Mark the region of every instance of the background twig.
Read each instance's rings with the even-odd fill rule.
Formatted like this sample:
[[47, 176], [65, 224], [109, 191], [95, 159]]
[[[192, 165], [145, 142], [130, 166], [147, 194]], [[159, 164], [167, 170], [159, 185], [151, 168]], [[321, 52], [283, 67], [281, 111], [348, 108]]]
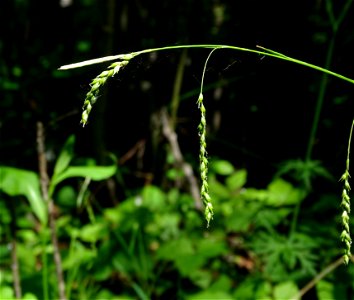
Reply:
[[13, 279], [13, 285], [15, 293], [15, 297], [18, 299], [22, 298], [21, 284], [20, 281], [19, 267], [17, 254], [16, 235], [16, 218], [14, 205], [12, 201], [10, 203], [10, 209], [12, 217], [11, 218], [11, 267]]
[[[317, 275], [301, 289], [297, 295], [293, 297], [290, 298], [292, 299], [300, 299], [312, 288], [321, 280], [327, 275], [330, 273], [342, 264], [343, 264], [343, 259], [341, 256], [340, 258], [333, 262], [329, 265]], [[352, 262], [354, 260], [354, 256], [352, 256], [351, 258]]]
[[171, 147], [172, 154], [176, 162], [177, 166], [181, 168], [181, 169], [185, 175], [190, 187], [191, 194], [195, 202], [195, 206], [198, 210], [202, 210], [202, 204], [199, 191], [197, 180], [193, 172], [191, 165], [185, 162], [178, 143], [177, 136], [176, 132], [172, 130], [166, 108], [163, 108], [160, 113], [161, 117], [162, 127], [163, 133], [169, 143]]
[[49, 179], [47, 171], [47, 161], [45, 155], [45, 137], [43, 123], [41, 122], [37, 122], [37, 150], [39, 166], [40, 180], [41, 189], [44, 200], [48, 203], [48, 208], [49, 224], [51, 235], [51, 239], [53, 247], [54, 263], [55, 263], [57, 279], [59, 296], [61, 300], [66, 300], [65, 291], [65, 283], [63, 277], [62, 265], [61, 260], [56, 232], [56, 229], [54, 213], [54, 205], [53, 201], [49, 196], [48, 189], [49, 183]]

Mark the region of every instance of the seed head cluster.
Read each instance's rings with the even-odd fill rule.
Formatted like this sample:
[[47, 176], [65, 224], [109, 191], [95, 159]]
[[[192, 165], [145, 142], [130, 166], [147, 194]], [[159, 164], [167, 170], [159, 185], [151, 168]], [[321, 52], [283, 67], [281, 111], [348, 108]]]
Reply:
[[343, 230], [340, 237], [342, 241], [345, 245], [344, 251], [343, 258], [345, 264], [348, 264], [351, 256], [351, 248], [352, 240], [350, 234], [350, 230], [349, 226], [350, 216], [349, 218], [350, 212], [350, 201], [349, 192], [351, 188], [349, 182], [350, 175], [349, 172], [349, 159], [347, 159], [347, 167], [345, 172], [342, 176], [340, 180], [344, 182], [342, 193], [342, 197], [341, 206], [343, 210], [342, 217], [341, 215], [342, 220]]
[[207, 228], [210, 222], [213, 217], [213, 207], [211, 202], [211, 198], [209, 194], [209, 190], [207, 177], [208, 171], [208, 161], [206, 147], [206, 111], [205, 107], [203, 103], [203, 95], [204, 94], [200, 93], [197, 103], [201, 113], [201, 119], [200, 123], [198, 127], [198, 131], [200, 139], [200, 150], [199, 155], [200, 165], [201, 187], [201, 197], [203, 202], [205, 206], [205, 212], [204, 212], [207, 223]]
[[112, 63], [108, 68], [93, 79], [90, 85], [91, 87], [90, 91], [86, 95], [86, 97], [84, 102], [82, 115], [81, 122], [84, 127], [87, 124], [89, 115], [92, 109], [93, 104], [95, 103], [98, 97], [100, 89], [106, 82], [108, 78], [112, 77], [117, 74], [120, 70], [128, 64], [131, 57], [127, 56], [125, 60], [120, 61]]

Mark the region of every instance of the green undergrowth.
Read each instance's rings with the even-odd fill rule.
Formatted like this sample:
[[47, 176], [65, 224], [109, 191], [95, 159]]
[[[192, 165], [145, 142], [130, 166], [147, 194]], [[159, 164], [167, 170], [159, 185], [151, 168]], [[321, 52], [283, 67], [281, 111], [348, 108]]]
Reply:
[[[87, 188], [83, 191], [75, 188], [71, 182], [59, 184], [55, 190], [54, 197], [60, 211], [57, 221], [58, 238], [61, 242], [61, 252], [68, 299], [164, 299], [174, 295], [179, 299], [292, 299], [298, 295], [305, 284], [310, 281], [340, 253], [336, 242], [337, 231], [332, 225], [335, 221], [336, 213], [328, 214], [329, 206], [338, 196], [329, 194], [310, 196], [306, 188], [300, 188], [279, 176], [274, 177], [264, 188], [256, 188], [248, 185], [248, 170], [235, 168], [229, 161], [215, 158], [211, 161], [208, 180], [211, 196], [216, 207], [212, 229], [205, 229], [202, 213], [195, 209], [193, 197], [178, 188], [163, 189], [154, 185], [147, 185], [132, 192], [116, 206], [102, 206], [95, 198], [93, 190]], [[51, 244], [43, 248], [42, 240], [47, 230], [38, 231], [38, 225], [29, 217], [30, 207], [21, 206], [22, 210], [16, 211], [17, 227], [17, 249], [24, 299], [42, 299], [41, 275], [42, 269], [39, 259], [45, 252], [48, 257], [47, 267], [49, 275], [54, 269]], [[335, 270], [324, 279], [317, 282], [314, 293], [318, 299], [347, 299], [354, 290], [354, 267], [350, 264], [346, 280], [338, 283], [342, 270]], [[10, 299], [14, 297], [10, 267], [10, 248], [3, 244], [1, 251], [1, 293]], [[306, 199], [312, 199], [316, 203], [308, 207], [295, 230], [292, 226], [294, 208]], [[2, 238], [7, 239], [9, 225], [13, 219], [10, 209], [1, 201], [1, 226]], [[48, 287], [50, 299], [56, 296], [56, 285], [54, 277], [49, 277]], [[322, 213], [327, 213], [326, 223], [316, 221]], [[172, 183], [177, 175], [173, 172], [168, 172]], [[77, 177], [76, 182], [84, 187], [84, 180]], [[21, 196], [12, 201], [23, 201]], [[66, 172], [58, 166], [58, 172]]]

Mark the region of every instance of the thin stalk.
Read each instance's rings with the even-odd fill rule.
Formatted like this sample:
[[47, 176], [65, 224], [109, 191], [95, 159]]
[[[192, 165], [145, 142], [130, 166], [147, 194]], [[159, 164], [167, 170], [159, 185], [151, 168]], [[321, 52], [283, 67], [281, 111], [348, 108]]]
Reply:
[[22, 294], [20, 278], [18, 259], [17, 253], [16, 232], [16, 219], [14, 203], [10, 200], [11, 221], [10, 227], [11, 233], [11, 268], [13, 280], [13, 285], [16, 299], [20, 299], [22, 298]]
[[[106, 116], [108, 100], [108, 90], [106, 89], [100, 96], [100, 105], [96, 106], [95, 112], [96, 116], [91, 123], [93, 123], [91, 127], [93, 143], [92, 144], [93, 151], [96, 157], [99, 164], [104, 164], [105, 155], [106, 151], [105, 135], [103, 133], [107, 131], [105, 127], [106, 123]], [[109, 0], [105, 1], [106, 5], [106, 23], [103, 30], [105, 45], [104, 54], [107, 55], [113, 51], [115, 34], [115, 12], [116, 0]]]
[[192, 168], [190, 164], [185, 161], [180, 148], [178, 141], [178, 137], [176, 133], [173, 129], [169, 120], [168, 115], [166, 109], [162, 109], [160, 115], [161, 120], [162, 124], [162, 130], [164, 135], [168, 141], [169, 145], [170, 145], [172, 154], [176, 163], [177, 167], [182, 170], [189, 184], [191, 194], [194, 200], [194, 205], [197, 210], [202, 210], [202, 204], [198, 187], [198, 184]]
[[350, 131], [348, 143], [347, 154], [346, 167], [346, 169], [349, 173], [349, 168], [350, 154], [351, 142], [353, 133], [354, 123], [354, 119], [353, 119]]
[[177, 68], [177, 69], [175, 77], [173, 89], [171, 103], [171, 121], [170, 119], [172, 130], [174, 130], [177, 122], [177, 116], [180, 100], [180, 95], [182, 84], [185, 67], [186, 63], [187, 55], [187, 49], [184, 49], [181, 54]]
[[164, 51], [168, 50], [181, 49], [203, 48], [216, 49], [227, 49], [240, 51], [253, 53], [272, 57], [291, 62], [295, 63], [323, 72], [354, 84], [354, 80], [337, 73], [331, 71], [313, 64], [309, 63], [293, 58], [284, 55], [278, 52], [258, 46], [257, 47], [264, 50], [264, 51], [257, 50], [239, 47], [227, 45], [203, 44], [198, 44], [194, 45], [183, 45], [171, 46], [156, 48], [147, 49], [140, 51], [127, 54], [122, 54], [111, 56], [103, 57], [72, 64], [61, 66], [58, 70], [65, 70], [83, 67], [86, 66], [121, 59], [125, 60], [127, 57], [132, 58], [138, 55], [148, 53], [159, 51]]
[[61, 259], [59, 250], [58, 239], [56, 233], [56, 227], [54, 213], [54, 205], [53, 201], [49, 195], [48, 189], [49, 185], [49, 179], [47, 171], [47, 163], [45, 155], [45, 142], [44, 127], [42, 123], [38, 121], [37, 126], [37, 150], [39, 166], [40, 180], [41, 189], [43, 198], [46, 202], [48, 207], [49, 226], [53, 248], [54, 261], [56, 269], [57, 280], [59, 296], [60, 300], [67, 300], [65, 293], [65, 285], [62, 268]]
[[[321, 79], [319, 91], [316, 103], [315, 113], [314, 114], [313, 121], [310, 133], [309, 141], [308, 141], [306, 154], [305, 161], [310, 161], [311, 159], [313, 148], [315, 142], [318, 126], [322, 109], [323, 104], [327, 88], [328, 78], [328, 74], [324, 72]], [[330, 67], [332, 60], [334, 51], [335, 41], [335, 37], [333, 36], [330, 41], [327, 52], [325, 64], [326, 69]]]
[[293, 239], [292, 238], [296, 232], [297, 222], [298, 224], [298, 219], [301, 208], [301, 202], [303, 201], [299, 201], [296, 205], [294, 209], [294, 210], [290, 226], [289, 237], [289, 239]]
[[327, 275], [333, 271], [337, 268], [342, 264], [342, 259], [340, 258], [330, 264], [318, 274], [300, 290], [297, 295], [295, 295], [289, 299], [294, 299], [299, 300], [321, 280]]
[[[340, 14], [336, 19], [333, 13], [332, 0], [326, 0], [326, 3], [325, 3], [329, 21], [331, 25], [332, 33], [332, 37], [330, 40], [327, 51], [325, 63], [325, 69], [330, 68], [333, 57], [336, 36], [340, 26], [348, 12], [353, 0], [348, 0], [343, 7]], [[307, 161], [311, 160], [312, 153], [315, 140], [317, 132], [320, 116], [327, 87], [328, 79], [328, 75], [326, 75], [330, 73], [325, 72], [322, 77], [319, 90], [313, 121], [306, 153], [305, 160]]]

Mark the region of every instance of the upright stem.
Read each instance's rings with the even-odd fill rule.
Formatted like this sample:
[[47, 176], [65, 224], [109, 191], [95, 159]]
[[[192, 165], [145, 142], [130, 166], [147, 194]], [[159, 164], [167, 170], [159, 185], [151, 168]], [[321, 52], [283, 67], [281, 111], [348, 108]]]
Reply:
[[13, 285], [16, 299], [18, 299], [22, 298], [21, 284], [20, 281], [19, 267], [17, 254], [17, 250], [16, 245], [17, 247], [16, 238], [16, 218], [14, 205], [12, 201], [10, 201], [11, 219], [11, 225], [10, 223], [11, 231], [11, 267], [13, 279]]
[[299, 300], [311, 289], [321, 280], [327, 275], [333, 271], [337, 268], [342, 264], [342, 259], [340, 258], [335, 261], [331, 263], [324, 269], [319, 273], [309, 282], [299, 291], [297, 295], [295, 295], [289, 299], [294, 299]]
[[44, 128], [42, 123], [38, 121], [37, 126], [37, 151], [39, 164], [40, 180], [42, 195], [44, 199], [48, 205], [49, 227], [50, 227], [51, 239], [53, 247], [54, 263], [55, 263], [57, 279], [58, 289], [60, 300], [67, 300], [65, 293], [65, 283], [63, 277], [62, 265], [61, 260], [59, 249], [58, 241], [56, 233], [56, 228], [54, 212], [54, 204], [53, 200], [49, 196], [48, 190], [49, 184], [49, 179], [47, 171], [47, 161], [45, 155], [45, 142]]
[[176, 162], [178, 167], [182, 170], [189, 184], [190, 188], [191, 194], [194, 200], [195, 207], [198, 211], [202, 209], [202, 203], [200, 197], [200, 193], [198, 187], [198, 183], [196, 178], [194, 175], [191, 165], [187, 163], [184, 159], [178, 142], [178, 138], [176, 133], [173, 129], [169, 120], [167, 112], [165, 108], [161, 110], [160, 116], [163, 129], [163, 133], [170, 145], [172, 154]]
[[172, 130], [174, 130], [176, 125], [177, 115], [178, 110], [180, 101], [180, 95], [182, 84], [185, 67], [186, 63], [187, 55], [187, 49], [184, 49], [181, 54], [177, 69], [175, 78], [174, 83], [172, 96], [171, 103], [171, 124]]
[[[328, 78], [328, 74], [324, 73], [322, 76], [318, 95], [316, 105], [312, 126], [306, 152], [305, 161], [310, 161], [311, 159], [313, 148], [315, 141], [320, 117], [325, 96], [327, 88]], [[325, 68], [327, 69], [330, 67], [333, 56], [334, 49], [335, 43], [335, 36], [333, 36], [330, 41], [327, 52], [325, 64]]]
[[[107, 131], [105, 129], [106, 121], [106, 117], [108, 98], [108, 91], [105, 89], [100, 97], [100, 105], [96, 109], [96, 116], [91, 127], [93, 136], [93, 149], [97, 158], [99, 163], [103, 165], [105, 155], [106, 147], [105, 138], [103, 133]], [[104, 37], [105, 45], [104, 53], [106, 54], [111, 53], [113, 49], [115, 28], [115, 12], [116, 0], [108, 0], [106, 6], [106, 23], [103, 28]]]
[[[329, 69], [332, 61], [334, 50], [336, 35], [338, 31], [340, 26], [348, 12], [353, 0], [347, 0], [342, 9], [337, 19], [333, 13], [332, 0], [326, 0], [326, 3], [325, 3], [329, 21], [331, 25], [332, 32], [332, 36], [329, 43], [327, 51], [325, 64], [324, 68]], [[328, 73], [324, 73], [321, 80], [319, 92], [316, 105], [314, 117], [306, 152], [305, 161], [311, 160], [311, 158], [317, 132], [319, 120], [322, 108], [328, 81]]]

